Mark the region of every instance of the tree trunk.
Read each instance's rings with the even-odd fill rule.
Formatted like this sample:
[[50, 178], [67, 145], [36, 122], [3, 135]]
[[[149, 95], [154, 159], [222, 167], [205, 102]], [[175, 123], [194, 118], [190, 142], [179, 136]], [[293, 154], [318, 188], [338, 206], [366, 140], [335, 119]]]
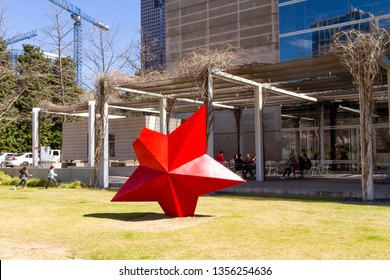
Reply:
[[373, 163], [372, 144], [373, 139], [372, 136], [372, 106], [370, 100], [370, 93], [365, 91], [364, 89], [360, 89], [360, 94], [359, 98], [360, 104], [360, 151], [361, 161], [362, 183], [362, 192], [363, 200], [365, 201], [374, 199], [373, 173], [373, 169], [372, 167]]

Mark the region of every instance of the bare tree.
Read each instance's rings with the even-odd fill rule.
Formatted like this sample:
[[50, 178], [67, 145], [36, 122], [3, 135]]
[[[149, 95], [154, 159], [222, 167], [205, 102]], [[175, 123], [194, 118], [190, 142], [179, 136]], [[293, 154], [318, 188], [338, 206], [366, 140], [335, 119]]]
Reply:
[[199, 49], [189, 52], [177, 63], [175, 69], [177, 71], [173, 74], [177, 77], [185, 76], [190, 78], [195, 81], [195, 84], [198, 89], [198, 96], [207, 106], [207, 113], [208, 117], [207, 124], [207, 140], [213, 128], [214, 118], [213, 109], [210, 103], [210, 98], [208, 90], [209, 76], [210, 69], [215, 68], [219, 68], [225, 70], [229, 69], [237, 63], [238, 60], [244, 56], [244, 52], [242, 50], [229, 45], [227, 45], [213, 50], [205, 49]]
[[342, 64], [349, 69], [353, 78], [353, 82], [359, 93], [360, 115], [360, 149], [362, 180], [362, 188], [363, 200], [374, 200], [373, 171], [373, 133], [372, 122], [374, 110], [373, 90], [380, 77], [380, 68], [377, 61], [380, 56], [385, 53], [389, 43], [389, 37], [386, 31], [373, 25], [373, 32], [367, 33], [354, 29], [347, 31], [342, 31], [334, 36], [333, 50], [339, 55]]
[[95, 30], [89, 35], [89, 43], [90, 47], [85, 53], [87, 65], [92, 72], [95, 79], [95, 87], [96, 113], [98, 117], [95, 120], [95, 161], [94, 165], [95, 169], [92, 185], [96, 186], [98, 176], [99, 176], [102, 162], [105, 126], [104, 125], [105, 123], [103, 118], [104, 114], [104, 107], [110, 98], [117, 96], [117, 91], [114, 90], [114, 86], [123, 81], [123, 77], [122, 72], [130, 67], [131, 68], [133, 63], [129, 58], [133, 45], [129, 44], [120, 49], [116, 47], [116, 39], [118, 35], [117, 29], [114, 28], [109, 31]]

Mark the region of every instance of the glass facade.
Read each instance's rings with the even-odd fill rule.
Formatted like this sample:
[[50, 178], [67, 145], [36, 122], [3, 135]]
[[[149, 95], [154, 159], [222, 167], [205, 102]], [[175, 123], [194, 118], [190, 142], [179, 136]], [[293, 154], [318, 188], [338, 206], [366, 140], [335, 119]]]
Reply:
[[165, 42], [166, 40], [165, 27], [165, 0], [141, 0], [141, 15], [142, 43], [141, 62], [143, 70], [153, 70], [165, 68], [166, 56], [165, 52], [166, 48]]
[[[346, 104], [334, 102], [324, 105], [324, 137], [325, 159], [332, 162], [331, 170], [336, 171], [358, 171], [360, 159], [359, 126], [360, 119], [356, 109], [359, 104], [354, 103]], [[314, 105], [303, 108], [286, 107], [282, 109], [282, 158], [287, 160], [289, 152], [293, 151], [297, 154], [307, 153], [309, 158], [315, 160], [320, 160], [320, 139], [321, 135], [319, 128], [320, 108]], [[374, 142], [374, 160], [376, 169], [387, 168], [390, 166], [390, 140], [388, 112], [384, 103], [376, 103], [376, 113], [374, 121], [374, 132], [373, 136]]]
[[[376, 22], [382, 27], [390, 28], [390, 0], [330, 0], [326, 1], [318, 0], [279, 0], [279, 26], [280, 62], [309, 58], [327, 53], [330, 48], [332, 36], [341, 30], [357, 29], [368, 33]], [[359, 131], [360, 123], [359, 106], [358, 102], [332, 102], [324, 104], [324, 122], [323, 141], [325, 153], [323, 157], [331, 163], [330, 169], [334, 171], [355, 171], [359, 170], [360, 154]], [[290, 106], [282, 106], [282, 158], [287, 160], [289, 152], [294, 151], [297, 155], [306, 152], [311, 159], [316, 160], [320, 159], [321, 153], [320, 110], [318, 106], [312, 105], [305, 108]], [[376, 170], [390, 166], [390, 141], [388, 100], [376, 100], [373, 137], [374, 141], [374, 162]]]
[[320, 0], [295, 0], [291, 1], [283, 0], [279, 0], [279, 25], [280, 47], [280, 61], [287, 61], [299, 59], [309, 58], [315, 55], [320, 55], [325, 53], [329, 48], [332, 35], [342, 30], [354, 28], [360, 30], [369, 31], [374, 20], [378, 20], [379, 26], [385, 26], [389, 25], [390, 15], [390, 0], [330, 0], [326, 1]]

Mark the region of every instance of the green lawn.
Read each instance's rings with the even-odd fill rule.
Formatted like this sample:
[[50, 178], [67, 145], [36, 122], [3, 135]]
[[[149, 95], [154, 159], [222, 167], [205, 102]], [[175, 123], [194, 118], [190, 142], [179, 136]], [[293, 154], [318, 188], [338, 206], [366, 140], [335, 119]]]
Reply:
[[53, 188], [31, 187], [14, 191], [11, 185], [0, 185], [0, 259], [119, 259], [142, 260], [169, 259], [206, 260], [229, 259], [356, 259], [390, 259], [390, 208], [385, 206], [359, 205], [343, 204], [334, 200], [315, 200], [222, 195], [200, 197], [195, 217], [179, 218], [166, 217], [156, 202], [140, 203], [110, 203], [115, 191], [67, 188]]

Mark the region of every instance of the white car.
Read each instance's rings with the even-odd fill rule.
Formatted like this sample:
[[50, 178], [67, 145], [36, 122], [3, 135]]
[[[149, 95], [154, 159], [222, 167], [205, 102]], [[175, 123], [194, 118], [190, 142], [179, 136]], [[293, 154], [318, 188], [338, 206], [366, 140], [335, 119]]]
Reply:
[[4, 152], [0, 153], [0, 167], [4, 167], [4, 162], [7, 156], [11, 156], [14, 154], [12, 153], [7, 152]]
[[33, 157], [32, 153], [18, 153], [11, 156], [6, 157], [5, 162], [4, 160], [4, 165], [7, 167], [23, 166], [27, 166], [32, 165], [33, 161]]

